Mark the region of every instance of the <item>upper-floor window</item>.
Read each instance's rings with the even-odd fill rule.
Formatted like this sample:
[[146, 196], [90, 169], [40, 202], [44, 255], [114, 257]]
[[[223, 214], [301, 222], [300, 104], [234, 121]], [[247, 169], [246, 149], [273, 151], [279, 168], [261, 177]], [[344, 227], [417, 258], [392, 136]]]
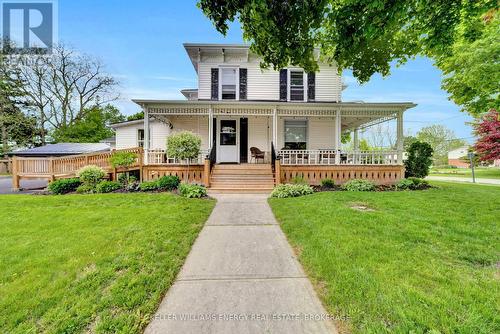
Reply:
[[304, 72], [300, 70], [291, 70], [290, 73], [290, 100], [293, 101], [304, 101]]
[[237, 100], [237, 68], [221, 68], [220, 82], [221, 88], [221, 96], [220, 94], [222, 100]]

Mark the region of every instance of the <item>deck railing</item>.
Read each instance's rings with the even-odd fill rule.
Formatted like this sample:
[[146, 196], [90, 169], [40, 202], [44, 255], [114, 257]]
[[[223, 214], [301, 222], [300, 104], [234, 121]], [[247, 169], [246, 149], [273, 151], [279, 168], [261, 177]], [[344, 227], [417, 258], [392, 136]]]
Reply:
[[383, 151], [379, 150], [373, 151], [358, 151], [340, 152], [333, 150], [321, 150], [280, 150], [279, 153], [282, 165], [350, 165], [396, 165], [398, 153], [397, 151]]
[[140, 165], [143, 151], [142, 148], [133, 148], [131, 149], [115, 150], [108, 152], [97, 153], [77, 155], [61, 157], [16, 157], [13, 161], [16, 174], [21, 175], [41, 175], [39, 176], [69, 175], [74, 174], [81, 168], [88, 165], [95, 165], [109, 170], [111, 167], [109, 160], [111, 156], [114, 152], [132, 152], [137, 154], [136, 163], [130, 167], [135, 167]]
[[[158, 165], [179, 164], [187, 164], [187, 160], [180, 160], [175, 158], [169, 157], [165, 149], [151, 149], [145, 151], [145, 157], [147, 154], [147, 161], [146, 159], [148, 165]], [[189, 160], [189, 164], [204, 164], [205, 159], [210, 152], [207, 150], [201, 150], [197, 158]]]

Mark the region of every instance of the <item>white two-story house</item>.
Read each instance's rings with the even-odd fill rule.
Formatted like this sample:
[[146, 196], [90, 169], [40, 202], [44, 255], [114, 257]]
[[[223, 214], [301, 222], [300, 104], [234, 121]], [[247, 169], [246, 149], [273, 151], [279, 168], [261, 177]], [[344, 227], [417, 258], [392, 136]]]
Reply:
[[[167, 136], [173, 132], [187, 130], [199, 134], [202, 139], [202, 153], [198, 162], [202, 164], [205, 157], [211, 157], [213, 164], [244, 164], [249, 163], [274, 164], [277, 156], [281, 169], [277, 182], [286, 181], [298, 173], [315, 170], [340, 181], [360, 176], [356, 174], [339, 177], [334, 171], [380, 171], [382, 166], [395, 166], [398, 173], [387, 178], [392, 181], [402, 176], [403, 111], [416, 105], [412, 103], [364, 103], [342, 102], [343, 81], [335, 67], [320, 63], [318, 73], [306, 73], [303, 69], [291, 66], [279, 71], [261, 69], [259, 57], [252, 53], [247, 46], [220, 44], [188, 44], [184, 47], [198, 76], [198, 88], [181, 90], [186, 100], [163, 100], [133, 99], [144, 111], [145, 119], [115, 124], [117, 149], [141, 146], [145, 151], [145, 164], [170, 164], [179, 163], [165, 154]], [[393, 119], [397, 119], [397, 150], [386, 151], [362, 152], [358, 150], [358, 131], [375, 124]], [[341, 150], [341, 133], [352, 133], [354, 148], [349, 152]], [[320, 181], [315, 174], [307, 178], [314, 184]]]

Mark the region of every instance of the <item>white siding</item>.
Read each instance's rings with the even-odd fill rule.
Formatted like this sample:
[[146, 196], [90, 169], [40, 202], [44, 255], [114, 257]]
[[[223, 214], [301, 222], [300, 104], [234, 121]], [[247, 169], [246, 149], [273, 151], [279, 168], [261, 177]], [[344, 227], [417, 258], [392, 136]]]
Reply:
[[[272, 129], [271, 125], [273, 120], [269, 117], [248, 117], [248, 150], [252, 147], [256, 147], [263, 151], [271, 152], [271, 151]], [[251, 157], [250, 149], [248, 155], [249, 161]]]
[[143, 129], [143, 124], [135, 124], [123, 126], [116, 128], [116, 149], [121, 149], [137, 147], [138, 135], [138, 129]]
[[[221, 65], [230, 65], [248, 69], [247, 80], [247, 100], [258, 100], [279, 101], [279, 72], [272, 70], [262, 70], [258, 62], [253, 61], [249, 62], [239, 62], [221, 63], [216, 62], [212, 59], [203, 62], [198, 65], [198, 98], [201, 100], [209, 100], [211, 97], [211, 68], [217, 68]], [[320, 65], [320, 70], [316, 75], [316, 101], [323, 102], [340, 101], [341, 97], [342, 83], [341, 78], [337, 73], [336, 67], [325, 65]], [[305, 87], [307, 92], [307, 83]]]
[[324, 102], [337, 101], [337, 102], [341, 100], [342, 82], [341, 77], [338, 75], [336, 67], [325, 65], [320, 65], [320, 71], [316, 75], [316, 93], [315, 100], [319, 102]]
[[271, 70], [262, 70], [258, 63], [247, 64], [248, 71], [247, 78], [248, 81], [247, 86], [247, 96], [248, 100], [272, 100], [274, 101], [279, 100], [279, 72]]
[[208, 149], [208, 117], [204, 116], [175, 116], [170, 118], [170, 120], [173, 126], [172, 132], [189, 131], [200, 135], [202, 140], [202, 150]]
[[[307, 149], [334, 149], [335, 127], [335, 118], [315, 117], [311, 117], [306, 120], [308, 120], [308, 130]], [[275, 146], [278, 151], [284, 147], [284, 127], [285, 117], [280, 117], [278, 121], [278, 145]]]
[[153, 149], [165, 149], [166, 147], [166, 139], [170, 133], [170, 129], [169, 126], [164, 123], [160, 122], [155, 122], [151, 123], [150, 121], [150, 133], [151, 141], [150, 148]]
[[330, 149], [334, 148], [335, 128], [335, 120], [331, 118], [325, 118], [311, 117], [308, 121], [308, 149]]

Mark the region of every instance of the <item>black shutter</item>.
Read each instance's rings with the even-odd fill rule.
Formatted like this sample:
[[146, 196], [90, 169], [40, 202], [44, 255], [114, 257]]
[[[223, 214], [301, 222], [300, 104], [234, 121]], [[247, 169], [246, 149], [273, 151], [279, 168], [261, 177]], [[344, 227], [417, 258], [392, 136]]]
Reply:
[[280, 101], [287, 101], [287, 71], [288, 73], [287, 69], [283, 69], [281, 70], [280, 71], [280, 92], [279, 97]]
[[308, 73], [307, 76], [307, 93], [308, 101], [314, 101], [315, 99], [315, 73]]
[[218, 100], [219, 84], [219, 69], [217, 68], [212, 68], [211, 71], [211, 100]]
[[242, 100], [246, 100], [247, 98], [247, 69], [245, 68], [240, 68], [239, 71], [239, 99]]

